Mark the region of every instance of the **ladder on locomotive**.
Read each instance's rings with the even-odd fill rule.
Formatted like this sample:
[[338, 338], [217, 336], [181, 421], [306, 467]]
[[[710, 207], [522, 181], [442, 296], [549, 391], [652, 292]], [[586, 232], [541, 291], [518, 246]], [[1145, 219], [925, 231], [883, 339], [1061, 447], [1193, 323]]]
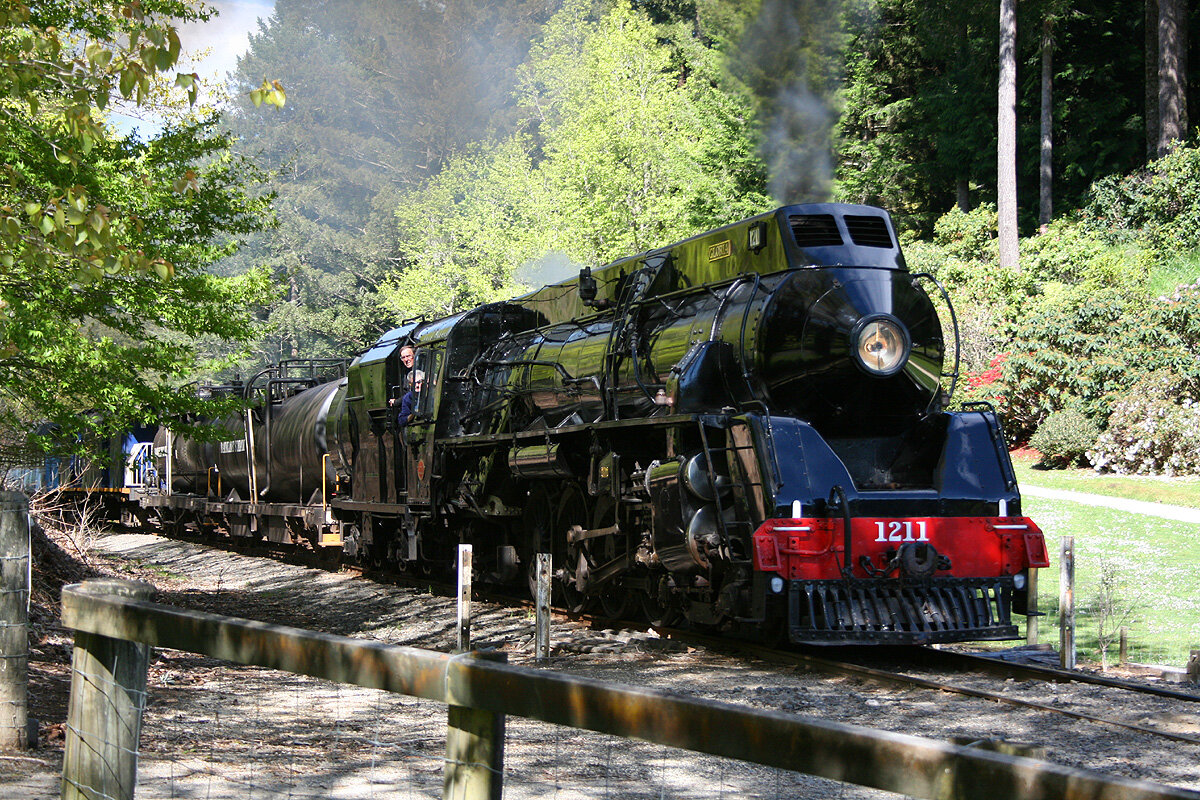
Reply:
[[[697, 422], [709, 480], [714, 489], [718, 526], [722, 539], [726, 546], [736, 538], [750, 548], [756, 524], [752, 517], [755, 506], [753, 495], [764, 498], [761, 470], [755, 475], [745, 474], [741, 453], [755, 451], [753, 444], [738, 445], [734, 442], [731, 428], [724, 429], [724, 442], [714, 448], [710, 442], [706, 424], [700, 420]], [[725, 460], [730, 485], [729, 502], [723, 502], [721, 492], [717, 490], [717, 474], [713, 457], [714, 452], [723, 453]], [[747, 514], [744, 518], [736, 514], [732, 522], [727, 521], [724, 513], [727, 507], [746, 509]], [[743, 474], [745, 480], [736, 480], [733, 473], [735, 462], [738, 470]], [[749, 561], [750, 553], [748, 548], [742, 556]]]

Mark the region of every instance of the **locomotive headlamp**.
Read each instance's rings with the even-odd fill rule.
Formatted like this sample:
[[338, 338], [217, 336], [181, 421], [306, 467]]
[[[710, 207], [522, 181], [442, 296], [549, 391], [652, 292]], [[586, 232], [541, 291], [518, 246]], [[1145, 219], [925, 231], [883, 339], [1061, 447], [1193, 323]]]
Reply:
[[908, 333], [899, 321], [886, 317], [874, 317], [863, 321], [857, 328], [852, 338], [853, 350], [860, 364], [868, 372], [875, 375], [884, 376], [893, 374], [904, 366], [909, 352]]

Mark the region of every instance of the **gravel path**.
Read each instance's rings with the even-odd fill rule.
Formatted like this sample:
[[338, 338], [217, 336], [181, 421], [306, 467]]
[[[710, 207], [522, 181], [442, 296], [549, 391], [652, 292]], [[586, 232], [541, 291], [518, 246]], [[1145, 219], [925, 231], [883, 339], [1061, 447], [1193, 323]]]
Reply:
[[[156, 654], [150, 673], [151, 696], [143, 733], [139, 797], [231, 798], [236, 797], [440, 797], [446, 708], [436, 704], [167, 651]], [[939, 739], [1014, 741], [1043, 749], [1049, 761], [1200, 790], [1200, 746], [926, 690], [887, 688], [853, 679], [827, 677], [681, 645], [648, 632], [591, 630], [581, 624], [555, 623], [551, 668], [616, 682], [668, 689], [713, 699]], [[149, 580], [160, 587], [160, 602], [405, 645], [448, 651], [455, 641], [455, 600], [332, 573], [141, 535], [112, 535], [96, 543], [110, 570]], [[892, 795], [794, 774], [520, 720], [509, 720], [505, 759], [506, 798], [672, 798], [753, 797], [880, 798]], [[511, 663], [532, 664], [533, 621], [528, 610], [475, 604], [475, 644], [505, 650]], [[42, 762], [0, 762], [0, 799], [57, 798], [57, 752], [54, 745], [35, 754]], [[1200, 732], [1200, 710], [1195, 703], [1123, 700], [1125, 713], [1179, 732]], [[1011, 692], [1068, 705], [1121, 710], [1117, 700], [1087, 686], [1008, 683]], [[39, 678], [48, 691], [65, 676], [51, 672]], [[70, 647], [65, 635], [50, 647]]]
[[1191, 523], [1200, 524], [1200, 510], [1181, 506], [1135, 500], [1076, 491], [1047, 488], [1021, 483], [1021, 494], [1029, 496], [1074, 502], [1083, 504], [1110, 508], [1130, 513], [1142, 514]]

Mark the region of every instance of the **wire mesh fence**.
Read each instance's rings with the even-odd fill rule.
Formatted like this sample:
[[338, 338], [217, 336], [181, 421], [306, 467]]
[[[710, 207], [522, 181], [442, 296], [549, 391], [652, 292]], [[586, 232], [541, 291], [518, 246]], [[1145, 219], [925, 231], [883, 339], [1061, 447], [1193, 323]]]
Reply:
[[190, 797], [219, 798], [272, 797], [305, 798], [441, 797], [446, 746], [446, 717], [444, 704], [270, 670], [207, 666], [205, 680], [175, 682], [179, 673], [163, 673], [164, 684], [153, 689], [143, 734], [137, 794], [141, 797], [180, 798]]
[[[245, 798], [399, 798], [442, 798], [446, 757], [446, 708], [445, 704], [270, 670], [228, 664], [167, 651], [152, 661], [136, 793], [140, 798], [204, 798], [210, 800]], [[527, 719], [506, 720], [502, 778], [503, 798], [692, 800], [726, 798], [890, 798], [898, 795], [791, 772]]]
[[[928, 739], [593, 680], [555, 671], [510, 666], [480, 653], [447, 654], [190, 611], [145, 601], [146, 583], [97, 581], [63, 589], [63, 623], [77, 631], [64, 769], [64, 800], [133, 800], [133, 773], [141, 774], [141, 797], [332, 797], [555, 798], [870, 797], [892, 792], [924, 798], [972, 799], [1053, 797], [1194, 800], [1194, 792]], [[163, 655], [148, 670], [147, 645], [187, 650]], [[142, 718], [146, 721], [141, 769], [136, 762]]]

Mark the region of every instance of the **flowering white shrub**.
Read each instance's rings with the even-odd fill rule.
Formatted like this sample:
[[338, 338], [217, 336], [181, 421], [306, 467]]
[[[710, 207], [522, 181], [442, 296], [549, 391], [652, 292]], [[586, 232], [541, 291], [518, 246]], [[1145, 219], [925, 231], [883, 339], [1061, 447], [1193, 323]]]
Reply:
[[1192, 397], [1172, 397], [1168, 388], [1171, 379], [1160, 379], [1134, 388], [1126, 398], [1115, 405], [1106, 430], [1097, 439], [1093, 450], [1087, 451], [1087, 458], [1097, 471], [1125, 474], [1160, 474], [1170, 476], [1185, 474], [1200, 474], [1200, 404]]

